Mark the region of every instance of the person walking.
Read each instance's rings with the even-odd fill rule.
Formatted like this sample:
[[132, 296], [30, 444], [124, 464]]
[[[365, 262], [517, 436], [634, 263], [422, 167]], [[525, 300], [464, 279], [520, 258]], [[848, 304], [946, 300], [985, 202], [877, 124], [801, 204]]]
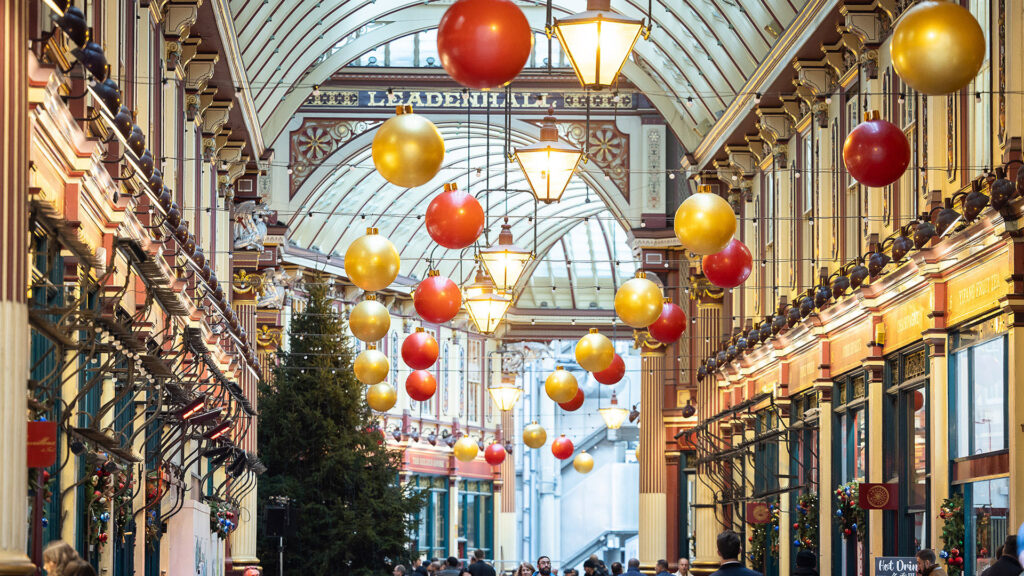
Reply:
[[80, 559], [77, 553], [67, 542], [58, 539], [50, 541], [46, 546], [43, 551], [42, 557], [43, 561], [43, 568], [46, 572], [48, 576], [66, 576], [68, 566]]
[[515, 576], [533, 576], [535, 570], [533, 566], [528, 562], [522, 562], [517, 569]]
[[405, 569], [404, 565], [399, 564], [394, 567], [393, 572], [393, 576], [405, 576], [406, 572], [406, 567]]
[[630, 558], [627, 563], [627, 569], [624, 576], [641, 576], [640, 567], [640, 561], [635, 558]]
[[684, 557], [678, 559], [676, 576], [689, 576], [690, 567], [690, 563], [689, 559]]
[[1019, 551], [1017, 545], [1017, 534], [1007, 535], [1006, 540], [1001, 550], [1001, 554], [994, 564], [981, 573], [981, 576], [1018, 576], [1023, 570], [1018, 558]]
[[473, 554], [470, 566], [468, 568], [469, 573], [473, 576], [497, 576], [494, 567], [484, 561], [484, 551], [480, 549], [476, 549]]
[[669, 568], [667, 560], [663, 559], [657, 560], [655, 568], [656, 576], [670, 576], [672, 575], [668, 572]]
[[[946, 572], [937, 562], [936, 556], [933, 550], [929, 549], [921, 549], [915, 556], [917, 563], [917, 574], [920, 576], [947, 576]], [[1019, 571], [1013, 575], [1015, 576], [1020, 572]]]
[[818, 576], [817, 565], [817, 560], [815, 555], [811, 550], [803, 549], [797, 552], [795, 559], [795, 568], [792, 574], [794, 576]]
[[741, 541], [739, 535], [735, 532], [731, 530], [726, 530], [717, 537], [716, 544], [718, 554], [721, 560], [720, 567], [710, 576], [763, 576], [758, 572], [747, 568], [740, 563], [739, 558], [741, 551]]
[[437, 574], [439, 576], [460, 576], [460, 561], [452, 555], [446, 560], [444, 569], [440, 570]]
[[623, 573], [623, 565], [619, 562], [613, 562], [610, 567], [612, 576], [621, 576]]
[[538, 558], [537, 563], [537, 570], [536, 574], [538, 574], [541, 576], [551, 576], [551, 561], [549, 557], [543, 555]]
[[427, 564], [426, 559], [421, 558], [413, 560], [412, 564], [413, 568], [413, 573], [418, 576], [428, 576]]

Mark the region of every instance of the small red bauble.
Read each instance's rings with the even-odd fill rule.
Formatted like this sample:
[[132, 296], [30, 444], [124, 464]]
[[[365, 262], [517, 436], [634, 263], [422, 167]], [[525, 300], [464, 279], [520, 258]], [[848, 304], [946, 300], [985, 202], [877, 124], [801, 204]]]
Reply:
[[506, 84], [515, 78], [527, 62], [533, 47], [533, 34], [528, 21], [521, 9], [509, 0], [458, 0], [446, 11], [439, 24], [437, 34], [437, 46], [442, 66], [454, 80], [465, 86], [476, 89], [494, 88]]
[[610, 366], [606, 369], [602, 371], [592, 373], [595, 380], [602, 384], [609, 385], [613, 385], [619, 382], [624, 377], [625, 371], [625, 365], [623, 359], [616, 353]]
[[407, 336], [403, 342], [401, 349], [401, 356], [406, 365], [415, 370], [423, 370], [428, 368], [434, 364], [438, 358], [439, 352], [439, 347], [435, 338], [421, 328], [418, 328], [417, 331]]
[[750, 275], [752, 268], [752, 259], [750, 251], [742, 242], [733, 238], [723, 250], [717, 253], [704, 256], [702, 260], [703, 271], [708, 280], [716, 286], [727, 289], [736, 287], [743, 283]]
[[454, 184], [445, 184], [445, 190], [431, 201], [426, 210], [425, 223], [428, 234], [438, 244], [449, 249], [462, 249], [472, 245], [483, 231], [485, 217], [483, 209], [477, 199], [468, 193], [457, 189]]
[[677, 305], [669, 301], [663, 302], [663, 309], [657, 320], [648, 327], [648, 331], [652, 337], [661, 342], [667, 344], [673, 343], [679, 339], [686, 328], [686, 324], [687, 320], [685, 312]]
[[572, 400], [563, 403], [559, 403], [559, 405], [563, 410], [570, 411], [574, 411], [578, 409], [583, 405], [585, 398], [582, 388], [578, 388], [575, 396]]
[[440, 324], [450, 321], [458, 314], [462, 303], [461, 293], [457, 285], [449, 278], [437, 275], [437, 271], [431, 271], [429, 276], [418, 284], [413, 295], [414, 307], [421, 318], [428, 322]]
[[484, 450], [484, 457], [488, 464], [495, 466], [502, 464], [506, 457], [506, 452], [503, 446], [498, 443], [492, 443]]
[[849, 173], [861, 184], [871, 187], [884, 187], [897, 181], [904, 173], [910, 162], [911, 156], [910, 145], [902, 130], [890, 122], [880, 119], [876, 110], [870, 119], [863, 122], [853, 129], [847, 137], [843, 149], [844, 162]]
[[564, 460], [570, 458], [574, 451], [574, 446], [571, 440], [570, 440], [563, 435], [553, 441], [551, 448], [552, 453], [557, 459]]
[[434, 375], [425, 370], [415, 370], [408, 375], [406, 382], [406, 390], [412, 400], [421, 401], [425, 401], [431, 398], [436, 391], [437, 384]]

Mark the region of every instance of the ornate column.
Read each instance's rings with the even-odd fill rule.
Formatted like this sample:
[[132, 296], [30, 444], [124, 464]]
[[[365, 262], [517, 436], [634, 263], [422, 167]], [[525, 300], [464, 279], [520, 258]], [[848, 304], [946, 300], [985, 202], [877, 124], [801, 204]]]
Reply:
[[[507, 568], [514, 568], [513, 564], [518, 548], [516, 544], [517, 530], [516, 522], [515, 477], [515, 466], [513, 454], [509, 452], [500, 467], [500, 474], [502, 481], [500, 493], [500, 507], [498, 515], [500, 527], [497, 549], [493, 553], [496, 568], [499, 572]], [[512, 439], [515, 428], [515, 410], [511, 410], [501, 413], [501, 440], [506, 443]]]
[[[230, 536], [230, 559], [227, 559], [233, 573], [240, 574], [249, 566], [259, 566], [259, 560], [256, 555], [258, 506], [257, 501], [257, 490], [254, 488], [245, 495], [238, 504], [241, 510], [246, 511], [239, 515], [237, 528]], [[257, 301], [258, 291], [255, 286], [248, 290], [240, 290], [237, 282], [232, 281], [232, 306], [242, 327], [250, 340], [250, 345], [255, 346], [254, 338], [257, 333]], [[234, 253], [233, 261], [234, 277], [248, 271], [255, 271], [259, 263], [260, 252], [239, 251]], [[250, 369], [242, 363], [239, 382], [247, 399], [255, 406], [257, 380]], [[247, 451], [256, 453], [257, 449], [257, 424], [254, 417], [244, 437], [235, 439], [237, 445]]]
[[30, 343], [26, 292], [28, 284], [28, 221], [27, 208], [29, 152], [28, 64], [28, 19], [29, 3], [22, 0], [1, 0], [0, 5], [0, 32], [7, 41], [4, 56], [4, 72], [0, 77], [0, 145], [2, 149], [0, 168], [0, 252], [0, 336], [4, 344], [0, 349], [0, 439], [0, 506], [0, 571], [0, 575], [33, 573], [36, 569], [25, 553], [27, 546], [27, 497], [28, 484], [26, 462], [26, 388], [29, 375]]
[[638, 333], [637, 345], [641, 350], [641, 401], [639, 461], [640, 468], [639, 507], [639, 557], [642, 571], [653, 573], [656, 561], [665, 558], [666, 546], [666, 471], [663, 422], [665, 349], [663, 344], [646, 338], [646, 333]]

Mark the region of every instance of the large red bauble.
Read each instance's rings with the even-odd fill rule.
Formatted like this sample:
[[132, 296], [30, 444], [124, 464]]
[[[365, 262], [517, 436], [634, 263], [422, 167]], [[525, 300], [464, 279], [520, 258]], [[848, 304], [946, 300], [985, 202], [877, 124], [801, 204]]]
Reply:
[[625, 365], [623, 359], [616, 353], [610, 366], [603, 371], [591, 373], [599, 383], [607, 385], [613, 385], [619, 382], [624, 377], [625, 371]]
[[727, 289], [736, 287], [743, 283], [750, 275], [752, 268], [752, 259], [749, 249], [741, 242], [734, 237], [721, 252], [703, 256], [702, 263], [704, 274], [713, 285]]
[[680, 306], [671, 302], [664, 302], [662, 311], [657, 320], [647, 328], [650, 335], [660, 342], [667, 344], [674, 343], [679, 339], [686, 328], [687, 318], [685, 313]]
[[862, 123], [855, 127], [846, 138], [843, 149], [844, 161], [848, 171], [859, 183], [870, 187], [884, 187], [897, 181], [904, 173], [910, 162], [911, 152], [909, 143], [902, 130], [890, 122], [880, 119], [875, 111], [873, 118]]
[[574, 450], [574, 446], [571, 440], [570, 440], [563, 435], [553, 441], [551, 448], [552, 453], [557, 459], [564, 460], [570, 458], [573, 454]]
[[425, 370], [415, 370], [408, 375], [406, 382], [406, 390], [412, 400], [421, 401], [425, 401], [431, 398], [436, 391], [437, 384], [434, 375]]
[[495, 466], [502, 464], [506, 457], [506, 452], [503, 446], [498, 443], [492, 443], [484, 450], [484, 457], [488, 464]]
[[432, 274], [418, 284], [413, 296], [414, 306], [420, 317], [425, 321], [437, 324], [441, 324], [452, 320], [459, 312], [462, 302], [461, 292], [456, 284], [449, 278]]
[[562, 409], [570, 412], [579, 409], [583, 405], [585, 398], [582, 388], [577, 388], [576, 394], [572, 400], [563, 403], [559, 403], [559, 405]]
[[427, 231], [431, 238], [441, 246], [451, 249], [461, 249], [473, 244], [483, 231], [485, 217], [483, 209], [477, 199], [468, 193], [446, 185], [445, 190], [431, 201], [426, 210], [425, 221]]
[[421, 329], [406, 337], [401, 348], [401, 356], [406, 365], [415, 370], [423, 370], [428, 368], [434, 364], [438, 358], [439, 352], [439, 347], [435, 338]]
[[513, 80], [522, 69], [528, 60], [533, 47], [533, 34], [528, 21], [521, 9], [509, 0], [458, 0], [446, 11], [439, 24], [437, 35], [437, 46], [442, 66], [454, 80], [465, 86], [475, 89], [485, 89], [501, 86]]

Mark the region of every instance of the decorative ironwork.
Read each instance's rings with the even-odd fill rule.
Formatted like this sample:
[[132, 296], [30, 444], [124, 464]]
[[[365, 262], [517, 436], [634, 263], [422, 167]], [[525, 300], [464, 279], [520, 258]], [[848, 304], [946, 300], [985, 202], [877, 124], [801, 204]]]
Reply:
[[858, 399], [866, 397], [866, 380], [864, 376], [858, 376], [852, 380], [852, 399]]
[[921, 349], [906, 356], [904, 360], [904, 370], [903, 381], [923, 376], [927, 373], [927, 358], [925, 350]]
[[345, 119], [341, 118], [331, 119], [307, 119], [303, 121], [298, 130], [291, 132], [289, 142], [289, 165], [292, 171], [290, 182], [290, 197], [292, 197], [311, 174], [318, 167], [331, 155], [353, 139], [381, 124], [382, 120]]

